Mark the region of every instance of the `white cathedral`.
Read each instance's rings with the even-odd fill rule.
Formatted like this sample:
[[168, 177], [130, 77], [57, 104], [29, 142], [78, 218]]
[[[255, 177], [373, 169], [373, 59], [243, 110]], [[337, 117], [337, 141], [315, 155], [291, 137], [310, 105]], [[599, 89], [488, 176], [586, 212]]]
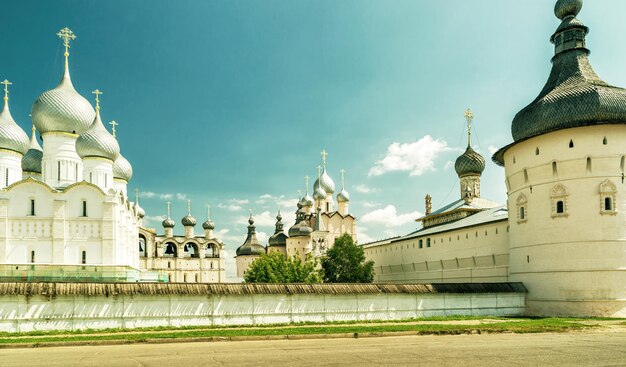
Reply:
[[298, 199], [296, 214], [296, 221], [289, 229], [287, 235], [284, 231], [282, 217], [278, 212], [275, 233], [269, 238], [267, 247], [260, 244], [256, 236], [256, 229], [254, 225], [254, 217], [250, 216], [247, 236], [244, 242], [236, 251], [237, 277], [243, 277], [251, 263], [265, 253], [278, 252], [290, 257], [299, 256], [304, 260], [308, 255], [318, 258], [324, 255], [329, 248], [333, 246], [335, 239], [344, 234], [350, 235], [356, 243], [357, 238], [356, 229], [356, 219], [349, 211], [350, 194], [345, 189], [344, 175], [345, 171], [341, 169], [341, 190], [336, 194], [337, 208], [335, 208], [334, 194], [336, 189], [335, 182], [327, 172], [327, 154], [325, 149], [322, 153], [322, 165], [318, 167], [318, 177], [313, 186], [313, 197], [309, 193], [309, 176], [305, 177], [306, 183], [305, 195]]
[[[101, 91], [95, 90], [96, 109], [74, 89], [69, 70], [69, 43], [76, 37], [67, 27], [57, 34], [64, 40], [65, 70], [58, 86], [40, 95], [33, 104], [32, 113], [33, 128], [31, 140], [12, 118], [9, 107], [8, 81], [4, 81], [4, 108], [0, 114], [0, 280], [36, 280], [85, 279], [117, 281], [133, 281], [139, 278], [138, 231], [145, 213], [136, 202], [131, 202], [127, 194], [127, 185], [132, 176], [132, 166], [121, 154], [113, 126], [113, 135], [108, 132], [101, 120], [99, 98]], [[40, 134], [44, 148], [38, 144], [36, 130]]]

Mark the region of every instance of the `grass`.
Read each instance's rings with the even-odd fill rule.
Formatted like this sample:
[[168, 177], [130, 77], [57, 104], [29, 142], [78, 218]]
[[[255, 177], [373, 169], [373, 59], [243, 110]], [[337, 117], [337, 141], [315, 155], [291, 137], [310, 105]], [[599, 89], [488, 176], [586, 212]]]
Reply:
[[[409, 332], [417, 335], [432, 334], [496, 333], [510, 332], [515, 333], [564, 332], [589, 328], [594, 326], [581, 324], [580, 321], [588, 321], [588, 319], [550, 318], [536, 319], [506, 318], [489, 318], [503, 320], [502, 322], [476, 325], [450, 324], [441, 323], [417, 324], [409, 322], [383, 323], [374, 322], [365, 324], [338, 323], [303, 325], [305, 324], [253, 327], [195, 327], [175, 328], [159, 327], [130, 330], [126, 329], [98, 330], [39, 332], [12, 334], [3, 333], [0, 337], [0, 344], [8, 345], [18, 343], [35, 344], [54, 342], [82, 342], [119, 341], [131, 343], [144, 342], [150, 340], [204, 338], [262, 337], [322, 335], [343, 334], [350, 334], [356, 337], [360, 335], [379, 335], [383, 333]], [[447, 321], [485, 319], [485, 318], [446, 317], [414, 320], [406, 321]]]

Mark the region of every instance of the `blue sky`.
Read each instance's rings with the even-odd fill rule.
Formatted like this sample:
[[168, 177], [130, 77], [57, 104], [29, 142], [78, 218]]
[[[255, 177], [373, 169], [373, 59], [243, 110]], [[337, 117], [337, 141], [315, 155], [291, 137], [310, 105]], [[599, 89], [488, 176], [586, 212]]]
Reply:
[[[62, 46], [55, 32], [67, 25], [78, 37], [71, 49], [71, 73], [76, 88], [89, 100], [93, 89], [102, 89], [102, 114], [104, 121], [116, 120], [123, 154], [133, 165], [135, 174], [129, 189], [140, 188], [149, 226], [159, 228], [167, 199], [172, 200], [177, 232], [183, 232], [179, 220], [186, 212], [185, 198], [192, 199], [193, 215], [204, 222], [207, 204], [212, 204], [214, 221], [230, 253], [244, 241], [247, 211], [257, 215], [261, 240], [273, 231], [274, 213], [281, 208], [291, 226], [298, 190], [304, 191], [304, 175], [315, 176], [322, 148], [329, 152], [328, 169], [339, 187], [339, 169], [346, 169], [346, 186], [351, 195], [351, 212], [359, 218], [360, 242], [411, 232], [418, 225], [412, 220], [424, 210], [424, 195], [431, 193], [435, 209], [458, 197], [458, 181], [451, 164], [465, 146], [464, 110], [470, 106], [475, 112], [474, 145], [489, 161], [483, 177], [483, 197], [504, 203], [503, 170], [491, 163], [489, 150], [509, 143], [511, 118], [537, 95], [547, 78], [553, 49], [548, 38], [559, 24], [553, 13], [553, 0], [504, 1], [500, 0], [390, 1], [194, 0], [20, 1], [4, 0], [0, 11], [0, 31], [3, 36], [0, 78], [12, 80], [11, 107], [13, 116], [27, 132], [30, 128], [29, 111], [36, 96], [56, 85], [62, 73]], [[626, 86], [626, 56], [621, 27], [626, 1], [598, 0], [586, 3], [579, 17], [592, 30], [588, 38], [592, 64], [601, 76], [614, 85]]]

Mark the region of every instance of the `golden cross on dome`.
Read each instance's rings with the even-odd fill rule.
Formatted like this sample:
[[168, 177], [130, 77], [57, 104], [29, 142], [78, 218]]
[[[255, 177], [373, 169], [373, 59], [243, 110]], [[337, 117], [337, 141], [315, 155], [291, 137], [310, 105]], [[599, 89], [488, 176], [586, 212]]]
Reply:
[[346, 171], [343, 169], [340, 170], [341, 175], [342, 191], [344, 188], [344, 175]]
[[5, 107], [9, 106], [8, 105], [9, 95], [8, 85], [12, 85], [12, 83], [6, 79], [4, 81], [0, 82], [0, 84], [3, 84], [4, 86], [4, 97]]
[[31, 131], [32, 132], [32, 136], [34, 137], [36, 132], [36, 128], [33, 123]]
[[93, 91], [92, 90], [92, 95], [93, 93], [96, 97], [95, 96], [96, 106], [96, 112], [99, 112], [100, 108], [100, 101], [99, 96], [104, 93], [102, 92], [98, 89], [97, 89]]
[[59, 38], [63, 39], [64, 46], [66, 50], [64, 56], [67, 58], [69, 55], [70, 41], [75, 39], [76, 37], [72, 31], [69, 28], [65, 27], [58, 32], [57, 35]]
[[116, 126], [120, 125], [114, 120], [108, 123], [112, 126], [112, 133], [113, 137], [116, 137]]
[[468, 108], [465, 112], [464, 116], [465, 116], [467, 124], [468, 132], [468, 146], [472, 145], [471, 144], [471, 139], [470, 141], [471, 133], [471, 126], [474, 116], [473, 112]]
[[321, 153], [323, 164], [324, 169], [326, 165], [326, 162], [328, 154], [324, 148], [323, 151]]

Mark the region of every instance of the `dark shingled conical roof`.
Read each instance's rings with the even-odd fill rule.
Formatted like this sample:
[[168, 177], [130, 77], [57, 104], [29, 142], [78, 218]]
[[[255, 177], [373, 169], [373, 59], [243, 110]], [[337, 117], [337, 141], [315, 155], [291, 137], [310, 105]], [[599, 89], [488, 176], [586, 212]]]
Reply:
[[258, 241], [254, 224], [254, 220], [251, 215], [248, 221], [249, 222], [247, 238], [244, 242], [236, 251], [236, 256], [255, 255], [260, 255], [266, 253], [265, 247], [262, 246]]

